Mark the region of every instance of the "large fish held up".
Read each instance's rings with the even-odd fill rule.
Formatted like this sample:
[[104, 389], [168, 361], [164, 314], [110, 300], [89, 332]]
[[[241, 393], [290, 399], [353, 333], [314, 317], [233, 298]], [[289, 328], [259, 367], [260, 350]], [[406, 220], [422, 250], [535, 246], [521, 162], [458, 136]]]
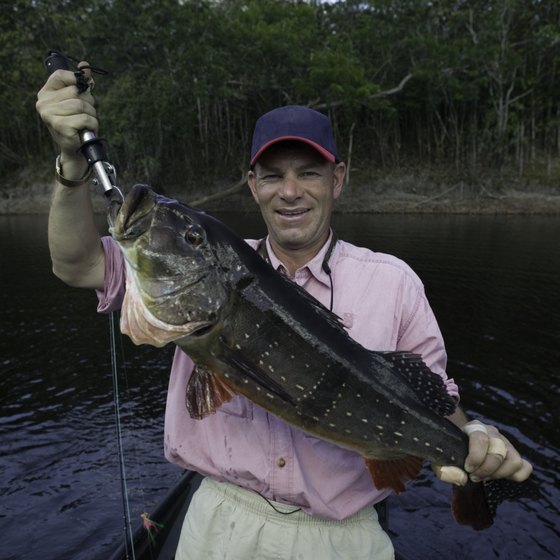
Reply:
[[[161, 346], [173, 341], [191, 357], [197, 366], [187, 386], [186, 405], [191, 417], [201, 419], [214, 412], [223, 403], [239, 393], [289, 423], [313, 435], [359, 453], [364, 458], [376, 487], [404, 491], [404, 483], [416, 477], [424, 459], [436, 464], [463, 467], [468, 450], [468, 436], [444, 417], [453, 413], [457, 404], [447, 394], [442, 378], [430, 371], [418, 355], [400, 352], [378, 352], [366, 350], [349, 336], [335, 315], [290, 280], [279, 274], [236, 234], [215, 218], [180, 202], [156, 194], [146, 186], [136, 185], [127, 196], [110, 232], [125, 254], [127, 269], [127, 289], [121, 317], [121, 330], [135, 342]], [[493, 524], [499, 483], [469, 483], [464, 487], [454, 487], [452, 510], [457, 521], [481, 529]]]

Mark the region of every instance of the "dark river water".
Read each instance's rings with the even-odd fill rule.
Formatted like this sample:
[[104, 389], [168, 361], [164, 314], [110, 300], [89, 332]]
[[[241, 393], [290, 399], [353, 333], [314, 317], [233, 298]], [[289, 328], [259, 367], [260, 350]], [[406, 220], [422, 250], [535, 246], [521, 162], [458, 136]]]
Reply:
[[[429, 469], [402, 494], [390, 499], [390, 533], [404, 559], [551, 559], [560, 557], [559, 423], [560, 303], [560, 219], [553, 217], [399, 216], [356, 215], [335, 217], [335, 226], [340, 238], [401, 257], [421, 276], [447, 342], [450, 375], [461, 385], [462, 403], [469, 414], [496, 424], [535, 466], [532, 489], [537, 493], [501, 506], [493, 528], [480, 532], [457, 526], [450, 515], [450, 488], [434, 479]], [[0, 217], [0, 306], [1, 312], [0, 367], [0, 560], [104, 559], [123, 537], [123, 514], [113, 402], [108, 317], [96, 315], [96, 296], [91, 292], [68, 288], [51, 274], [46, 239], [46, 217]], [[120, 375], [120, 397], [130, 508], [136, 524], [142, 511], [150, 511], [181, 473], [164, 461], [162, 447], [163, 413], [172, 348], [134, 347], [124, 339], [122, 346], [123, 371]], [[257, 215], [221, 215], [244, 237], [262, 234]]]

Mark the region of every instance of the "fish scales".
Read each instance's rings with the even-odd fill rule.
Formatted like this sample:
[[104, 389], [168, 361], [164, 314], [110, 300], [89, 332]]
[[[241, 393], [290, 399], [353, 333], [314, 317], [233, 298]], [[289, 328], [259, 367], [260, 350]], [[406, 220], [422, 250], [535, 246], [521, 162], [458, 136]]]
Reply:
[[[185, 400], [192, 416], [201, 419], [236, 394], [243, 394], [258, 405], [304, 431], [362, 454], [378, 487], [389, 486], [400, 492], [404, 481], [414, 477], [419, 465], [409, 458], [426, 459], [434, 463], [462, 467], [468, 451], [468, 437], [445, 417], [453, 412], [456, 403], [447, 395], [442, 379], [428, 369], [417, 355], [399, 352], [378, 352], [367, 350], [349, 336], [336, 316], [288, 279], [274, 271], [257, 253], [222, 223], [199, 210], [155, 194], [150, 188], [137, 185], [128, 195], [110, 231], [124, 253], [127, 265], [127, 286], [120, 328], [136, 342], [160, 346], [172, 341], [186, 351], [196, 364]], [[480, 520], [467, 508], [459, 517], [479, 529], [491, 524], [491, 519]], [[453, 502], [460, 507], [460, 497]]]

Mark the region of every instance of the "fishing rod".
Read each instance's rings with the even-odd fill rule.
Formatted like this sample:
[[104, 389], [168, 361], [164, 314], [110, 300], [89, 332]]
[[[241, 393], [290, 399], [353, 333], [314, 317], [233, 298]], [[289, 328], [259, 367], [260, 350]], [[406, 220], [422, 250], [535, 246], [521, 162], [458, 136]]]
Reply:
[[[124, 200], [123, 194], [117, 185], [116, 169], [108, 160], [106, 153], [106, 140], [98, 137], [92, 130], [84, 129], [79, 131], [79, 135], [81, 143], [80, 150], [88, 164], [88, 168], [93, 170], [95, 177], [93, 181], [96, 186], [100, 186], [109, 206], [109, 222], [113, 221]], [[105, 70], [82, 63], [78, 63], [77, 59], [51, 48], [44, 62], [49, 75], [60, 69], [73, 71], [77, 79], [77, 87], [80, 94], [86, 91], [90, 85], [84, 73], [84, 69], [89, 69], [92, 73], [107, 74]]]
[[[81, 143], [80, 150], [87, 162], [89, 169], [93, 169], [95, 176], [93, 181], [96, 186], [100, 186], [107, 202], [109, 223], [112, 224], [124, 200], [122, 192], [117, 185], [115, 168], [108, 160], [106, 153], [106, 140], [98, 137], [92, 130], [84, 129], [78, 132]], [[130, 546], [133, 560], [135, 560], [134, 542], [129, 503], [120, 412], [116, 342], [117, 320], [114, 310], [110, 315], [110, 337], [112, 372], [118, 453], [123, 503], [123, 511], [126, 537], [125, 542], [125, 555], [129, 558], [128, 550]], [[60, 69], [73, 71], [76, 77], [76, 83], [79, 93], [83, 93], [91, 86], [83, 71], [88, 68], [92, 73], [107, 74], [105, 70], [79, 62], [73, 57], [64, 54], [56, 49], [51, 49], [44, 62], [49, 75]]]

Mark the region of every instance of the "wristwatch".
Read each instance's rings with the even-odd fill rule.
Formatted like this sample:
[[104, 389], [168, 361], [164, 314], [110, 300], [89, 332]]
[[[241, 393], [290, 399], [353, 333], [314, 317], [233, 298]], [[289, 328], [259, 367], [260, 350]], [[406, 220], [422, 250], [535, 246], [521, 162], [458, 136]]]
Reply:
[[62, 174], [61, 161], [61, 157], [62, 156], [58, 155], [55, 162], [55, 173], [57, 182], [58, 182], [64, 186], [72, 188], [81, 186], [87, 183], [92, 175], [92, 169], [88, 168], [85, 174], [82, 178], [75, 180], [66, 179]]

